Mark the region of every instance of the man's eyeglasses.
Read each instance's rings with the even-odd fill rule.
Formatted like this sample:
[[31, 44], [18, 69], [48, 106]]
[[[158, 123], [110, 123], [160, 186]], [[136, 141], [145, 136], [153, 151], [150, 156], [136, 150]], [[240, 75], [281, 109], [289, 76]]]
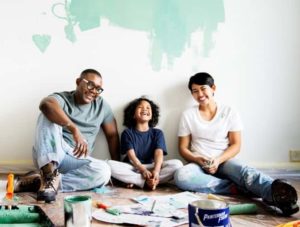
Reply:
[[94, 83], [91, 81], [85, 80], [87, 79], [82, 79], [82, 81], [84, 81], [87, 85], [88, 90], [92, 90], [96, 89], [97, 94], [101, 94], [104, 90], [104, 89], [100, 87], [96, 87]]

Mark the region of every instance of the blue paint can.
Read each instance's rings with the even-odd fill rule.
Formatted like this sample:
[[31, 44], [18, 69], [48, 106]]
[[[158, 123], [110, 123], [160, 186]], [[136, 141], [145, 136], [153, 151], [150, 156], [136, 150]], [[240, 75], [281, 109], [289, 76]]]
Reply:
[[189, 227], [231, 227], [231, 225], [229, 215], [229, 208], [227, 203], [221, 201], [215, 200], [198, 200], [193, 202], [188, 205], [189, 223]]

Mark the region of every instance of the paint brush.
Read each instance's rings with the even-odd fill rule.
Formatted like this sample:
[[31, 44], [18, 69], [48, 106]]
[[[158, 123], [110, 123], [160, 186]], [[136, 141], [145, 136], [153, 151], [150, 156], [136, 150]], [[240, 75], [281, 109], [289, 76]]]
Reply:
[[96, 204], [98, 208], [104, 209], [107, 213], [109, 213], [113, 215], [119, 215], [121, 214], [120, 210], [119, 210], [115, 208], [111, 208], [106, 205], [106, 204], [99, 202], [96, 203]]
[[14, 196], [14, 174], [10, 173], [10, 175], [9, 173], [7, 179], [6, 194], [6, 199], [8, 200], [12, 200]]
[[6, 194], [4, 198], [3, 197], [3, 201], [5, 205], [6, 208], [7, 206], [7, 209], [11, 210], [13, 205], [14, 205], [14, 174], [10, 173], [9, 173], [7, 177]]
[[156, 200], [154, 200], [154, 201], [151, 208], [151, 209], [152, 214], [156, 203]]

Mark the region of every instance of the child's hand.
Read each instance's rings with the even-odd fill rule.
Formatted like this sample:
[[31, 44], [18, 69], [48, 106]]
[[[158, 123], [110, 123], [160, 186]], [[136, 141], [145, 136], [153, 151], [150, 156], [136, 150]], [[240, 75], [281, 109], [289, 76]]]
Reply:
[[154, 170], [152, 172], [152, 179], [156, 180], [154, 181], [159, 181], [159, 172]]
[[152, 174], [152, 181], [153, 179], [152, 184], [152, 188], [151, 186], [152, 190], [155, 190], [157, 185], [159, 184], [159, 171], [154, 171], [153, 169]]
[[146, 179], [148, 179], [152, 178], [152, 173], [148, 170], [147, 169], [142, 172], [142, 176]]

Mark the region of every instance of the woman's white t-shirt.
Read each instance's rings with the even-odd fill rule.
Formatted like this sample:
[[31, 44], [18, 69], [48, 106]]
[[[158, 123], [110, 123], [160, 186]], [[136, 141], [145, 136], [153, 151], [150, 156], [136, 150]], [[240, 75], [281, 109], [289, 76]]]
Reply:
[[229, 144], [228, 133], [236, 131], [241, 131], [243, 126], [239, 115], [235, 110], [228, 106], [222, 105], [217, 104], [217, 110], [216, 114], [212, 120], [208, 121], [203, 119], [200, 114], [198, 107], [198, 105], [188, 109], [184, 111], [181, 117], [179, 125], [178, 134], [179, 137], [187, 136], [191, 135], [191, 151], [199, 153], [199, 154], [209, 158], [213, 158], [220, 155], [227, 149]]

